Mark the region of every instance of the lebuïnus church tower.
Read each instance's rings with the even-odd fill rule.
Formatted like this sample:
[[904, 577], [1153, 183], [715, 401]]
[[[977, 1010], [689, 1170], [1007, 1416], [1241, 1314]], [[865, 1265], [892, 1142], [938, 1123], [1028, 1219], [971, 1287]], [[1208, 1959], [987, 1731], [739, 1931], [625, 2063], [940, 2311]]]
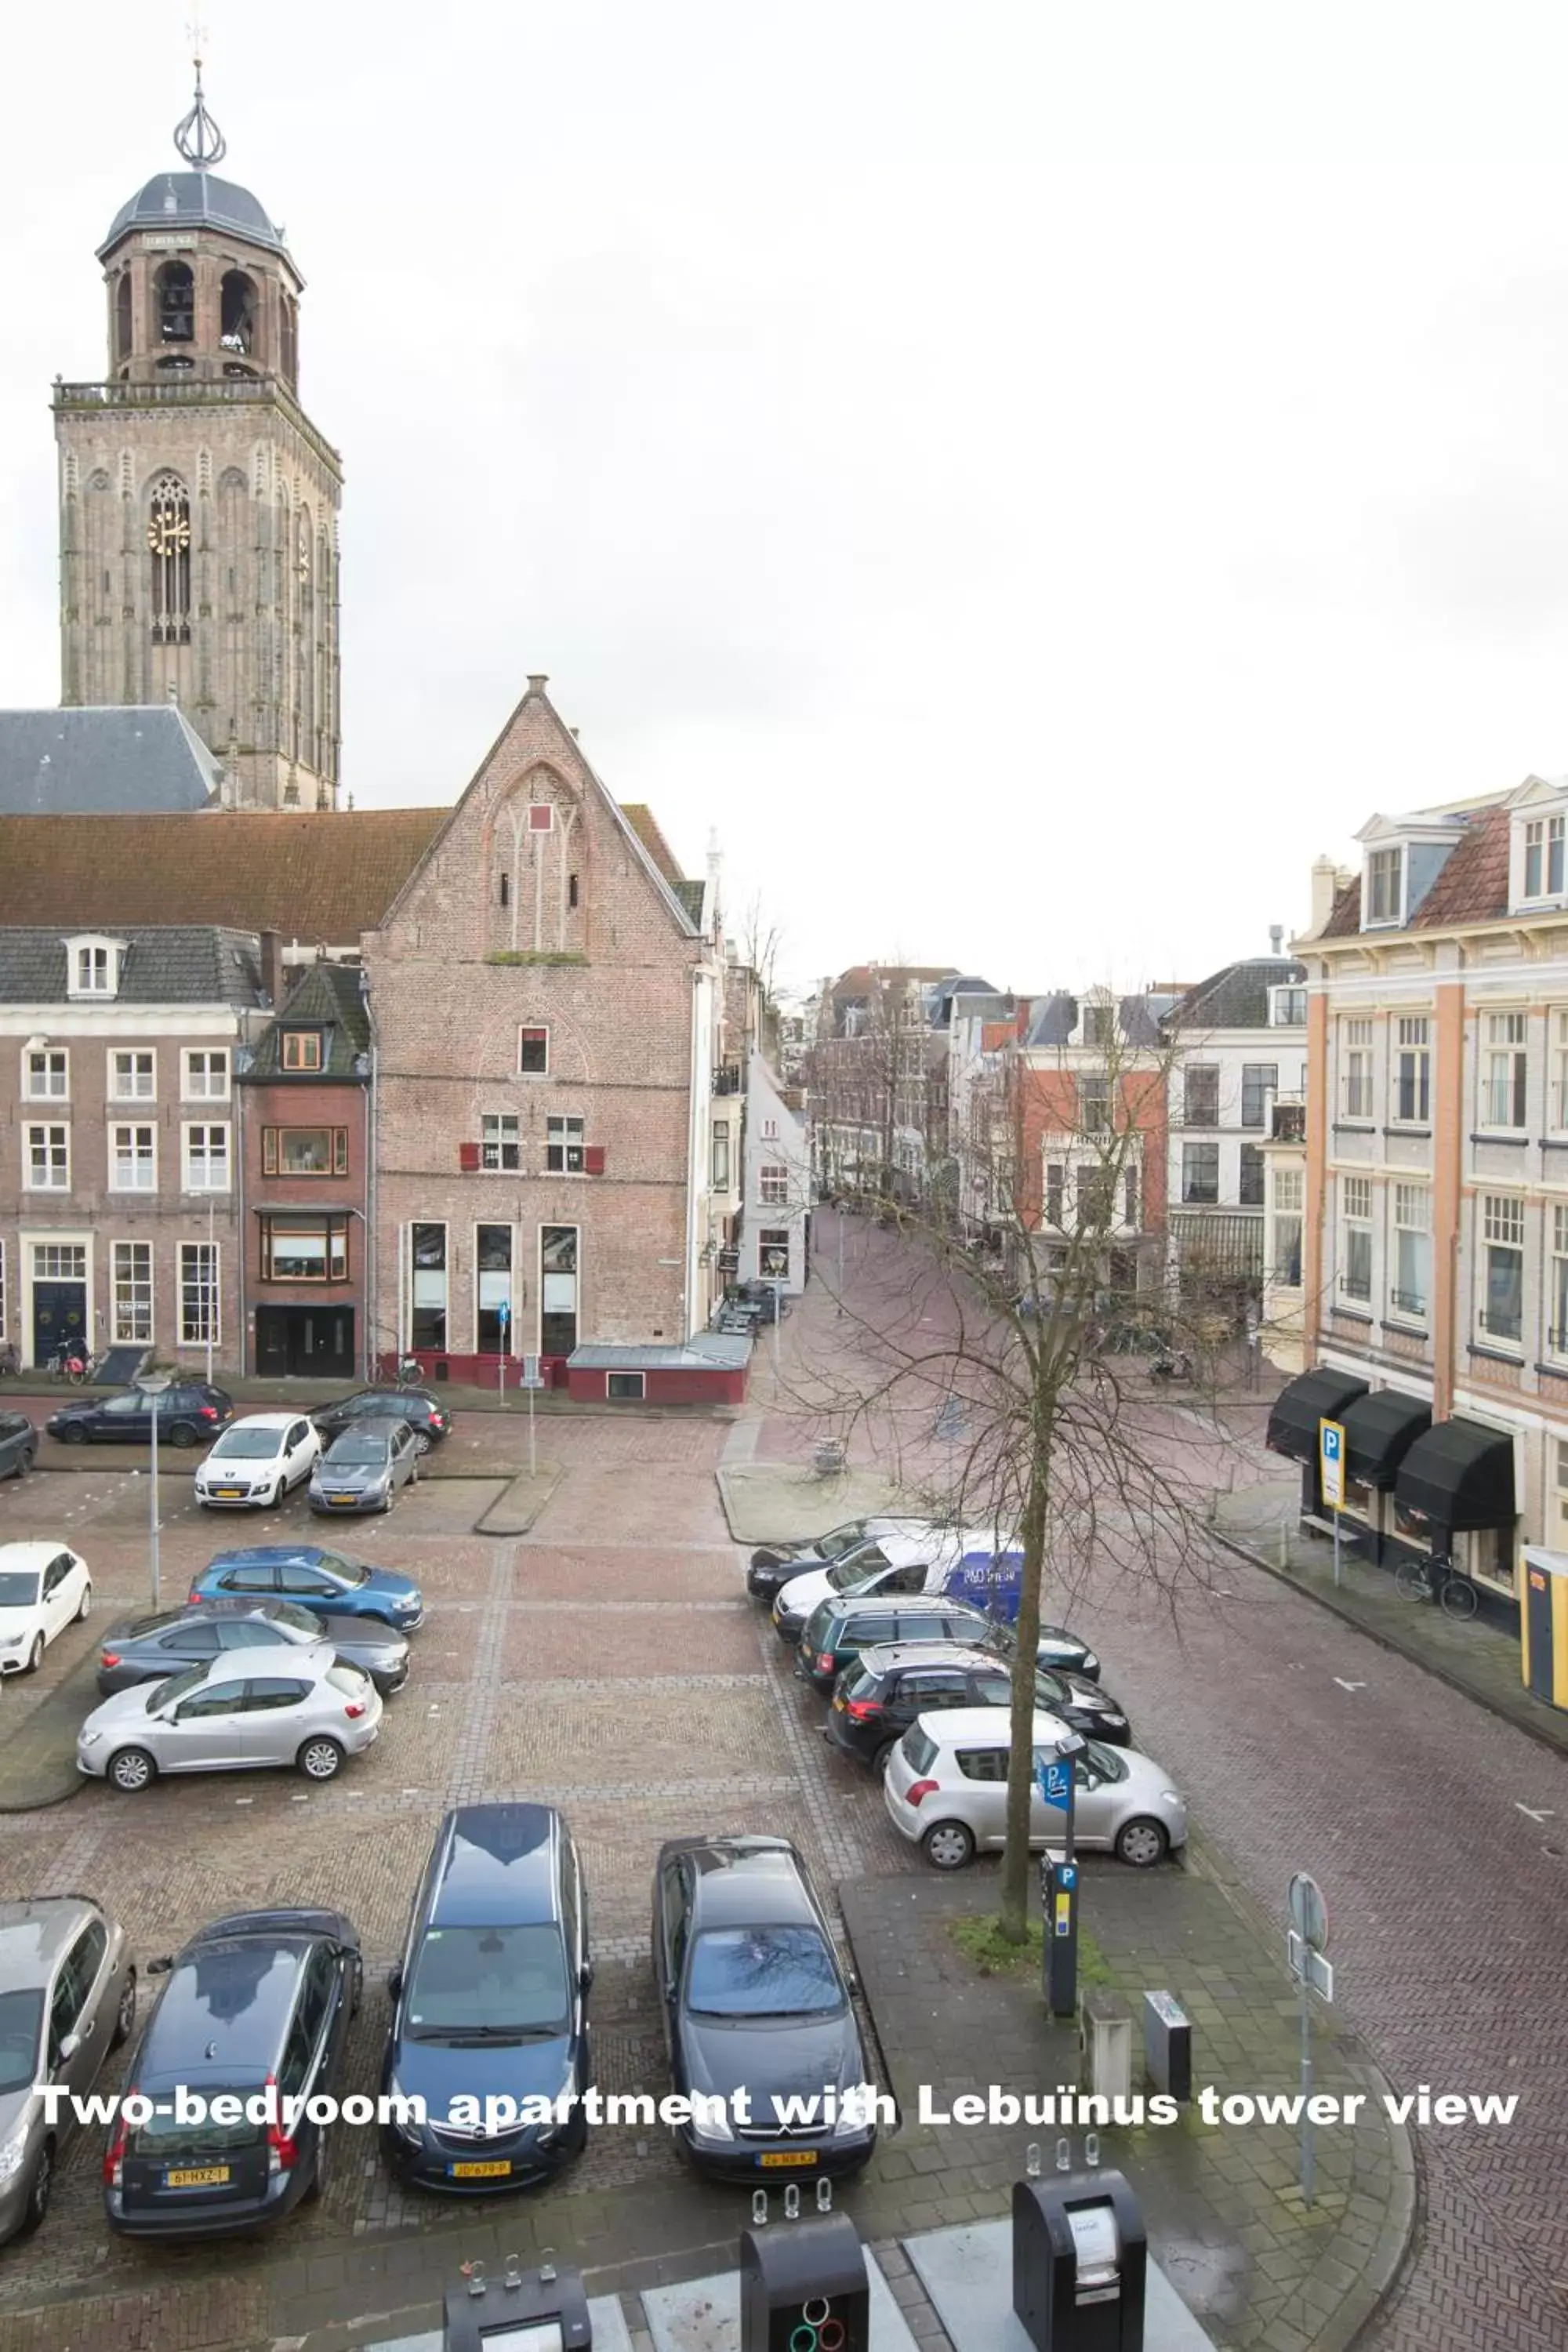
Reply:
[[99, 253], [107, 286], [108, 370], [100, 383], [56, 383], [53, 398], [59, 466], [63, 705], [148, 705], [174, 698], [226, 770], [236, 804], [255, 808], [335, 806], [339, 782], [339, 459], [299, 402], [300, 278], [282, 236], [253, 194], [213, 173], [226, 146], [205, 103], [197, 59], [195, 103], [174, 133], [184, 169], [154, 177], [120, 210]]

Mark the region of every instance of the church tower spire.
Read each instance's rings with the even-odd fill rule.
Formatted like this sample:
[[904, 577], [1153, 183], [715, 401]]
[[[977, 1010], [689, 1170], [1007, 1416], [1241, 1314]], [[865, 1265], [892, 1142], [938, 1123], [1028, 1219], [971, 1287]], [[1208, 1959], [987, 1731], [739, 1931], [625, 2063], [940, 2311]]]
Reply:
[[60, 499], [62, 703], [149, 705], [173, 698], [228, 772], [238, 804], [260, 808], [335, 806], [339, 785], [338, 518], [342, 479], [340, 458], [300, 404], [300, 304], [304, 284], [280, 230], [250, 191], [216, 176], [227, 142], [207, 104], [198, 48], [193, 103], [173, 134], [182, 168], [157, 174], [120, 209], [99, 252], [108, 295], [107, 372], [98, 381], [54, 385]]

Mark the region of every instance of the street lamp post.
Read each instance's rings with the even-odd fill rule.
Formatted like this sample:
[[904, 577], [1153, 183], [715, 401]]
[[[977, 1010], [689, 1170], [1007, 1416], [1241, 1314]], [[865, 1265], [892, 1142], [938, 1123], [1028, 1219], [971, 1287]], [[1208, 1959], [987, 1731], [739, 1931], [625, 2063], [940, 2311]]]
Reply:
[[137, 1386], [149, 1398], [151, 1406], [149, 1556], [152, 1611], [156, 1613], [160, 1607], [160, 1538], [158, 1425], [160, 1399], [172, 1384], [171, 1375], [149, 1372], [138, 1380]]

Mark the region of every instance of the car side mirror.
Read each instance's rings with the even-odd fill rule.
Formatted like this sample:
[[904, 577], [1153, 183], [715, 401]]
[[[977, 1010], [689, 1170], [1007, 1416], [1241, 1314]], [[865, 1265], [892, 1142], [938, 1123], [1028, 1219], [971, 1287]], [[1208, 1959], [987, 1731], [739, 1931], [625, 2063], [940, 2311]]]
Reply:
[[395, 1966], [388, 1971], [386, 1981], [389, 1995], [394, 2001], [399, 2000], [404, 1986], [404, 1974], [401, 1966]]
[[146, 1963], [145, 1973], [149, 1978], [164, 1975], [171, 1972], [173, 1965], [172, 1956], [163, 1956], [150, 1960]]
[[595, 1977], [595, 1969], [592, 1961], [584, 1961], [579, 1971], [579, 1986], [582, 1992], [586, 1993], [591, 1990]]
[[81, 2047], [81, 2035], [73, 2031], [64, 2035], [58, 2047], [57, 2064], [65, 2065], [72, 2060]]

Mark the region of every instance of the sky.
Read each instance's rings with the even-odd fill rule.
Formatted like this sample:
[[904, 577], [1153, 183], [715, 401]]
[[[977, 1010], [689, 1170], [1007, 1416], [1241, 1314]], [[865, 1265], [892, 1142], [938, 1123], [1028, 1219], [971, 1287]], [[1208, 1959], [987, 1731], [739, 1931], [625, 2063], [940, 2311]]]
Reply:
[[[359, 807], [454, 800], [536, 671], [615, 795], [650, 803], [689, 873], [719, 834], [732, 929], [754, 902], [799, 982], [869, 958], [956, 965], [1011, 989], [1194, 978], [1306, 926], [1313, 856], [1348, 858], [1367, 818], [1568, 770], [1568, 207], [1561, 155], [1568, 16], [1559, 5], [1078, 0], [795, 0], [786, 10], [723, 0], [473, 0], [448, 15], [397, 0], [214, 0], [205, 13], [208, 100], [230, 143], [222, 172], [261, 197], [305, 273], [300, 391], [343, 460], [343, 782]], [[119, 204], [174, 159], [169, 132], [189, 100], [188, 0], [80, 0], [7, 18], [0, 162], [9, 299], [0, 309], [0, 707], [58, 699], [55, 477], [47, 386], [105, 369], [99, 245]]]

